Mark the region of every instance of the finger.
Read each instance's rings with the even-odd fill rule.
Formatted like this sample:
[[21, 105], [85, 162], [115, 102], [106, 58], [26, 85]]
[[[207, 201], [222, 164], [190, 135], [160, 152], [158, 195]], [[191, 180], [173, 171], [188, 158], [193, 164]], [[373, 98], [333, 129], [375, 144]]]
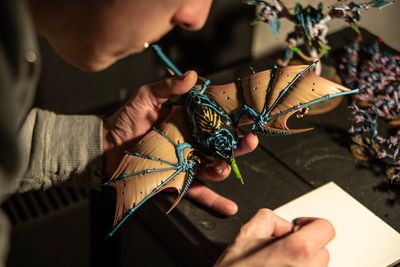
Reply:
[[330, 256], [329, 251], [325, 248], [324, 248], [315, 255], [312, 256], [310, 260], [307, 264], [306, 266], [315, 267], [323, 267], [328, 266], [329, 260], [330, 260]]
[[187, 196], [199, 204], [203, 206], [211, 209], [223, 215], [229, 216], [237, 213], [238, 208], [235, 202], [232, 201], [216, 193], [206, 186], [196, 182], [194, 182], [189, 189], [187, 193]]
[[330, 258], [330, 256], [329, 251], [325, 248], [321, 250], [314, 254], [308, 254], [304, 252], [300, 253], [291, 251], [289, 251], [289, 256], [293, 261], [294, 262], [298, 263], [302, 262], [302, 266], [313, 267], [324, 267], [328, 266]]
[[293, 227], [292, 232], [297, 232], [301, 228], [306, 225], [313, 222], [314, 221], [318, 219], [319, 218], [313, 217], [298, 217], [300, 218], [296, 218], [291, 222], [293, 223]]
[[256, 238], [263, 238], [278, 237], [290, 233], [292, 229], [292, 224], [284, 219], [278, 216], [272, 211], [268, 209], [260, 209], [241, 229], [239, 234], [237, 238], [241, 239]]
[[155, 100], [161, 101], [165, 101], [172, 97], [181, 95], [188, 92], [196, 83], [197, 79], [197, 73], [194, 71], [188, 71], [181, 76], [177, 76], [166, 78], [159, 82], [155, 83], [149, 85], [150, 91], [155, 98]]
[[222, 181], [223, 180], [229, 176], [231, 169], [231, 167], [224, 160], [220, 159], [215, 159], [214, 161], [204, 165], [200, 168], [196, 175], [200, 178], [210, 180], [216, 182]]
[[[252, 152], [258, 145], [258, 140], [257, 136], [251, 133], [244, 136], [240, 136], [238, 139], [238, 147], [235, 152], [235, 156], [239, 156]], [[225, 160], [218, 158], [213, 161], [213, 167], [216, 173], [220, 175], [221, 177], [221, 174], [225, 174], [227, 176], [222, 177], [222, 179], [226, 178], [229, 174], [231, 169], [229, 165]]]
[[235, 156], [240, 156], [251, 152], [257, 148], [259, 141], [258, 142], [258, 137], [252, 133], [250, 133], [243, 136], [239, 137], [239, 144], [237, 149], [235, 152]]
[[[206, 165], [202, 168], [200, 170], [197, 175], [202, 178], [214, 181], [221, 181], [228, 177], [232, 168], [229, 165], [224, 159], [217, 158], [210, 164]], [[239, 137], [239, 144], [237, 149], [235, 152], [235, 156], [243, 155], [249, 153], [255, 149], [258, 145], [258, 139], [256, 135], [251, 133], [244, 136]]]
[[306, 219], [308, 218], [300, 218], [296, 220], [303, 220], [303, 225], [299, 229], [287, 238], [292, 241], [292, 244], [305, 244], [307, 252], [311, 254], [315, 253], [322, 249], [333, 239], [335, 235], [335, 231], [333, 225], [328, 221], [324, 219], [318, 218]]

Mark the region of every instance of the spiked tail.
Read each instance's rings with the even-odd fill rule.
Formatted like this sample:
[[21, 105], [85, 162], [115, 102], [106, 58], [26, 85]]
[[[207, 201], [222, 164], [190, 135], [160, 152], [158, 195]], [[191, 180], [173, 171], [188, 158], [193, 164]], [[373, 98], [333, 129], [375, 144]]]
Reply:
[[231, 166], [233, 171], [238, 179], [239, 179], [242, 184], [244, 184], [244, 181], [237, 164], [235, 158], [233, 157], [231, 162]]

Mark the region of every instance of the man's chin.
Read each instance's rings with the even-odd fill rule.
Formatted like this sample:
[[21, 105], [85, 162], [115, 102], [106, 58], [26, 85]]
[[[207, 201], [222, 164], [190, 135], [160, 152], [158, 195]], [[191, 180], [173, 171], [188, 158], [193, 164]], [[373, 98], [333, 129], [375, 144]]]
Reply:
[[[112, 65], [119, 60], [128, 56], [142, 52], [146, 47], [144, 46], [142, 47], [137, 47], [131, 50], [126, 50], [122, 52], [110, 52], [104, 53], [90, 52], [90, 49], [86, 49], [86, 51], [89, 51], [84, 54], [80, 53], [60, 53], [67, 62], [77, 68], [83, 71], [88, 72], [96, 72], [101, 71], [106, 69]], [[72, 52], [76, 52], [76, 49]], [[80, 49], [81, 51], [85, 49]]]
[[104, 70], [108, 68], [115, 63], [121, 59], [128, 57], [128, 56], [142, 52], [145, 48], [144, 46], [139, 52], [137, 48], [136, 50], [123, 53], [115, 54], [111, 55], [111, 56], [79, 58], [78, 60], [70, 60], [66, 59], [70, 64], [83, 71], [88, 72], [96, 72]]
[[116, 62], [118, 58], [106, 58], [108, 59], [96, 60], [92, 60], [94, 59], [88, 60], [83, 60], [69, 61], [70, 64], [82, 71], [87, 72], [96, 72], [101, 71], [106, 69]]

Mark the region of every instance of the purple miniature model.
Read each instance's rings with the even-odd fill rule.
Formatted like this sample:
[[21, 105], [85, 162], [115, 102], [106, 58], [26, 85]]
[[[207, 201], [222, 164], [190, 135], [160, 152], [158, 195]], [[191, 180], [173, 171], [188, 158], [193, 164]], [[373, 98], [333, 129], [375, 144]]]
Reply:
[[[400, 157], [399, 153], [400, 145], [400, 131], [398, 127], [400, 123], [400, 56], [392, 54], [382, 49], [382, 41], [378, 40], [372, 45], [366, 48], [360, 48], [361, 38], [357, 38], [355, 42], [347, 47], [346, 46], [345, 55], [338, 67], [340, 76], [345, 85], [351, 88], [360, 88], [360, 94], [352, 96], [354, 100], [352, 105], [354, 122], [349, 131], [352, 137], [353, 144], [351, 146], [351, 150], [354, 157], [362, 161], [379, 160], [386, 164], [386, 172], [387, 178], [390, 182], [400, 184]], [[383, 137], [385, 130], [394, 134], [386, 134], [387, 137]], [[389, 123], [382, 123], [385, 121]]]

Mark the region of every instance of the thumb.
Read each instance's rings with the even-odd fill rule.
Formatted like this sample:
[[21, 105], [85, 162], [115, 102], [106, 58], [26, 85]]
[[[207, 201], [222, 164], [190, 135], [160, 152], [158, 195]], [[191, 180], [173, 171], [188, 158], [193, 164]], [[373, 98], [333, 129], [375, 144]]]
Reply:
[[274, 212], [268, 209], [263, 208], [258, 211], [246, 224], [242, 226], [240, 231], [236, 239], [245, 239], [243, 240], [252, 239], [263, 238], [278, 237], [284, 235], [288, 233], [292, 230], [293, 225], [289, 222], [275, 214]]
[[188, 71], [181, 76], [177, 76], [166, 78], [159, 82], [150, 85], [150, 90], [154, 96], [160, 100], [166, 100], [172, 97], [181, 95], [188, 92], [195, 85], [197, 81], [197, 73], [194, 71]]

